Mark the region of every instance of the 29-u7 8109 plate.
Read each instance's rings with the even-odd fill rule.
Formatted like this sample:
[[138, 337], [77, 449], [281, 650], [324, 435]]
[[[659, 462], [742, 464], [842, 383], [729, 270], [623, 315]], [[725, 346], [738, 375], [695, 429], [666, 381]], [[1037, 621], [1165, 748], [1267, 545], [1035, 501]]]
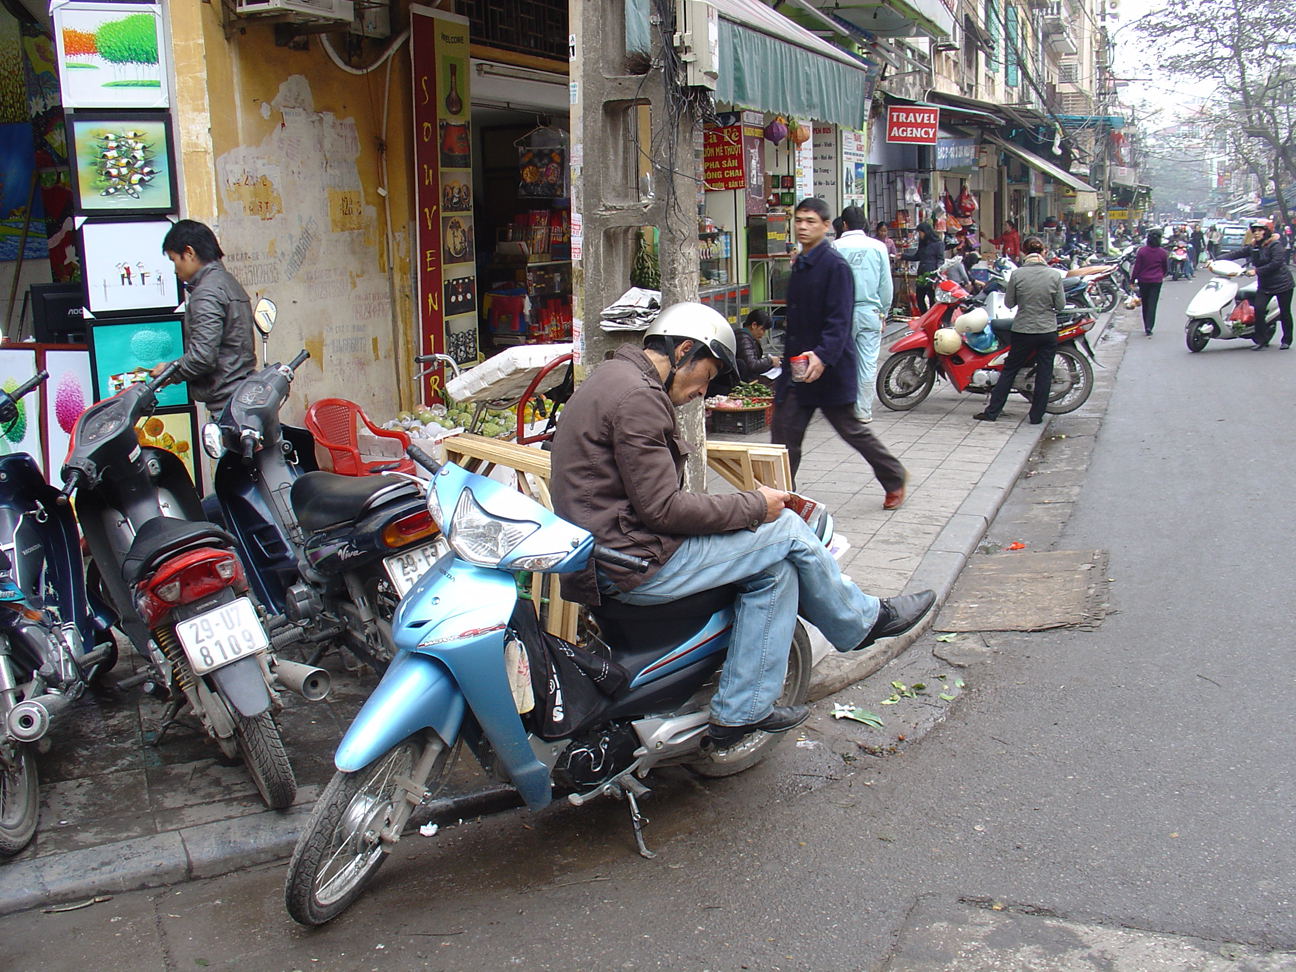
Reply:
[[269, 645], [268, 637], [257, 616], [256, 610], [248, 598], [238, 598], [232, 602], [178, 623], [176, 631], [195, 674], [201, 675], [267, 649]]

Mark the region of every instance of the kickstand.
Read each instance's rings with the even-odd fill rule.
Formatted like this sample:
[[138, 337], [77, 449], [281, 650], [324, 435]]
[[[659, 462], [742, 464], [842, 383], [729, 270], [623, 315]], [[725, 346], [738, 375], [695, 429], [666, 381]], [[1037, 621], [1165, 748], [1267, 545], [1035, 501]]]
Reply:
[[169, 703], [165, 714], [160, 723], [159, 731], [152, 745], [156, 747], [160, 746], [165, 735], [175, 725], [185, 725], [178, 720], [178, 713], [185, 699], [174, 699]]
[[630, 812], [632, 826], [638, 852], [644, 859], [655, 859], [658, 855], [647, 848], [642, 832], [643, 825], [650, 822], [639, 810], [637, 796], [650, 796], [651, 791], [631, 775], [627, 774], [618, 781], [626, 797]]

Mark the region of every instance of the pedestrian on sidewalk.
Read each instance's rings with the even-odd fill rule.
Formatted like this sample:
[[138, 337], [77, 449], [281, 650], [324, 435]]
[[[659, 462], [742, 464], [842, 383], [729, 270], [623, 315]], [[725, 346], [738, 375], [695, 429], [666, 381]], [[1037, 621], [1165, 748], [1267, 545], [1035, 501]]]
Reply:
[[929, 222], [921, 222], [917, 228], [917, 246], [912, 258], [917, 261], [917, 275], [920, 280], [927, 274], [929, 282], [916, 285], [915, 293], [920, 315], [934, 304], [934, 283], [930, 282], [930, 277], [945, 261], [945, 249], [943, 241]]
[[893, 284], [888, 255], [884, 243], [869, 237], [865, 231], [866, 220], [862, 210], [852, 205], [843, 211], [841, 216], [846, 230], [833, 244], [850, 266], [854, 279], [854, 304], [852, 330], [857, 360], [857, 392], [855, 414], [861, 423], [871, 423], [877, 366], [884, 320], [893, 298]]
[[1267, 321], [1268, 307], [1271, 299], [1277, 300], [1283, 336], [1279, 347], [1284, 350], [1291, 348], [1293, 337], [1292, 303], [1294, 282], [1282, 239], [1267, 223], [1257, 222], [1252, 225], [1253, 243], [1230, 252], [1223, 258], [1231, 260], [1248, 260], [1256, 270], [1258, 290], [1254, 303], [1255, 323], [1253, 335], [1256, 350], [1267, 347], [1274, 335]]
[[990, 242], [996, 246], [1002, 248], [1004, 254], [1015, 262], [1020, 261], [1022, 252], [1020, 238], [1016, 223], [1012, 220], [1005, 220], [1003, 232], [1000, 237], [991, 240]]
[[[163, 240], [162, 248], [187, 292], [182, 328], [185, 353], [175, 361], [179, 366], [171, 382], [187, 382], [191, 397], [206, 404], [213, 421], [218, 421], [237, 385], [256, 369], [252, 311], [248, 294], [223, 265], [223, 252], [213, 231], [203, 223], [186, 219], [173, 225]], [[174, 362], [158, 363], [149, 373], [156, 378]]]
[[1024, 263], [1009, 276], [1005, 290], [1005, 305], [1017, 308], [1011, 331], [1010, 348], [1001, 372], [991, 393], [986, 409], [973, 417], [977, 420], [995, 422], [1010, 395], [1018, 372], [1033, 353], [1035, 357], [1034, 389], [1029, 415], [1031, 425], [1041, 425], [1050, 396], [1054, 359], [1057, 347], [1058, 315], [1066, 306], [1062, 278], [1044, 259], [1045, 245], [1039, 237], [1031, 236], [1023, 243]]
[[[849, 264], [831, 245], [824, 245], [831, 219], [827, 205], [820, 197], [801, 200], [794, 213], [794, 229], [802, 250], [794, 264], [787, 290], [786, 325], [784, 361], [788, 364], [775, 382], [775, 410], [771, 427], [771, 441], [786, 446], [794, 482], [800, 462], [805, 431], [816, 409], [822, 412], [838, 434], [868, 462], [885, 492], [883, 509], [894, 510], [904, 502], [907, 473], [897, 458], [856, 418], [857, 374], [855, 346], [851, 336], [854, 305], [854, 280]], [[792, 377], [799, 364], [805, 364], [804, 372]]]
[[1169, 271], [1169, 255], [1161, 245], [1162, 237], [1160, 230], [1154, 229], [1148, 233], [1146, 245], [1137, 251], [1130, 278], [1139, 288], [1145, 334], [1149, 339], [1152, 335], [1155, 324], [1157, 305], [1163, 282]]

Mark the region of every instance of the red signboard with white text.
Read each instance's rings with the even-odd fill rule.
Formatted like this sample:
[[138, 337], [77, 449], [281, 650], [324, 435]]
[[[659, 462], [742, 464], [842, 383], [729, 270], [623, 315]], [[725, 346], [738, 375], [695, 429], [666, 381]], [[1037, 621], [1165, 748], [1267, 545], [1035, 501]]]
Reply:
[[935, 145], [937, 141], [937, 132], [939, 121], [939, 107], [889, 106], [888, 114], [886, 142], [893, 143]]

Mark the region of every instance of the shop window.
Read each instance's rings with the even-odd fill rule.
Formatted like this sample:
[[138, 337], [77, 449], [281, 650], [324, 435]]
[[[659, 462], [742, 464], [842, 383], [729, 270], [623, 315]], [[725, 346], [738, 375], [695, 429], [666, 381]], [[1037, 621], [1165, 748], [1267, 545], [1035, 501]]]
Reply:
[[460, 0], [458, 10], [469, 18], [471, 41], [497, 49], [519, 52], [564, 61], [568, 61], [568, 0], [529, 0], [525, 3], [518, 3], [514, 0]]

